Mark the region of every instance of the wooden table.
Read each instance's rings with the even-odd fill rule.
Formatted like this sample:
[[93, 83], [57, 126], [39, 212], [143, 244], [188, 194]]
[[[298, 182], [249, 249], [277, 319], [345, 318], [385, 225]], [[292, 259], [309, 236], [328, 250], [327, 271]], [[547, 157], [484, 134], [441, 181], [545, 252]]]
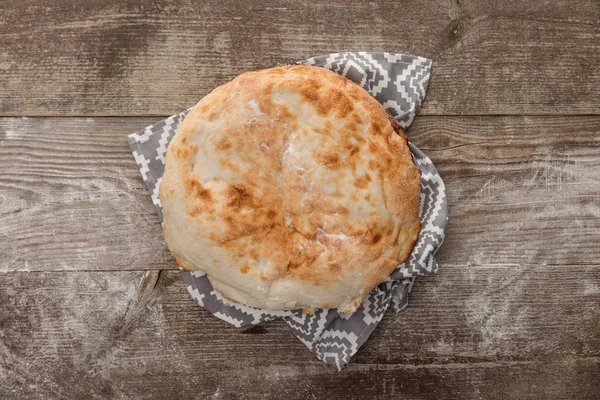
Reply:
[[[313, 399], [600, 399], [600, 3], [596, 0], [491, 0], [397, 1], [372, 2], [332, 0], [316, 4], [310, 1], [79, 1], [48, 0], [35, 2], [7, 1], [0, 4], [0, 377], [0, 398]], [[279, 65], [314, 55], [348, 49], [412, 53], [434, 59], [434, 69], [426, 103], [407, 136], [434, 160], [446, 182], [450, 203], [450, 225], [440, 257], [439, 275], [417, 281], [407, 311], [387, 314], [372, 337], [342, 373], [318, 361], [280, 321], [241, 331], [210, 315], [192, 301], [164, 244], [157, 217], [124, 136], [155, 121], [189, 107], [214, 88], [242, 72]]]

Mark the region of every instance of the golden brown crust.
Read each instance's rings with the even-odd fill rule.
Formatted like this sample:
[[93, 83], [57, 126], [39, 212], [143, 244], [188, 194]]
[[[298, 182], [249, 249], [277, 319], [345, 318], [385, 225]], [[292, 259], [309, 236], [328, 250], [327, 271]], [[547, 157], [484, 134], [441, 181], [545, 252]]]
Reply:
[[[165, 233], [170, 249], [186, 255], [178, 258], [178, 264], [205, 270], [216, 286], [233, 298], [254, 306], [287, 308], [286, 304], [307, 309], [331, 306], [349, 310], [362, 302], [362, 298], [408, 257], [420, 230], [418, 217], [420, 172], [413, 164], [404, 133], [382, 106], [362, 88], [343, 77], [320, 68], [304, 66], [287, 66], [242, 74], [231, 82], [216, 89], [191, 110], [167, 150], [165, 173], [160, 191], [166, 229]], [[286, 299], [284, 291], [299, 294], [293, 299]]]

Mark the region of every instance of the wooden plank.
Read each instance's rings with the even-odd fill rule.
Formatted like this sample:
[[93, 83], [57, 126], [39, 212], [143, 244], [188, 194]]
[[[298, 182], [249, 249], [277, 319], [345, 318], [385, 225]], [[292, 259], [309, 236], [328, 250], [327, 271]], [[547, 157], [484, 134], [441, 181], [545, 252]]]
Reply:
[[418, 118], [408, 132], [409, 139], [420, 147], [434, 161], [444, 179], [449, 197], [450, 219], [446, 239], [437, 259], [443, 263], [485, 264], [490, 263], [541, 263], [546, 264], [597, 263], [600, 254], [597, 245], [600, 240], [600, 119], [596, 117], [574, 118], [555, 117], [549, 118], [517, 117], [447, 117], [425, 118]]
[[239, 331], [195, 305], [176, 271], [120, 272], [11, 272], [2, 274], [0, 320], [0, 398], [183, 398], [304, 399], [308, 398], [531, 399], [597, 399], [600, 394], [597, 378], [600, 373], [600, 268], [596, 266], [460, 266], [446, 266], [438, 276], [419, 280], [414, 287], [409, 308], [399, 314], [388, 313], [374, 334], [347, 369], [340, 372], [317, 361], [281, 321]]
[[125, 138], [126, 134], [136, 131], [151, 123], [154, 119], [5, 119], [0, 122], [0, 235], [0, 270], [129, 269], [149, 269], [170, 264], [171, 259], [163, 241], [159, 222]]
[[597, 114], [600, 110], [600, 10], [595, 0], [555, 0], [551, 7], [541, 7], [535, 2], [507, 0], [478, 2], [467, 0], [441, 2], [430, 0], [409, 6], [395, 1], [355, 2], [331, 0], [320, 5], [308, 0], [297, 1], [271, 0], [252, 5], [240, 0], [191, 3], [184, 1], [155, 1], [150, 4], [117, 1], [72, 3], [57, 0], [41, 4], [9, 2], [0, 6], [0, 116], [109, 115], [159, 115], [172, 114], [191, 106], [216, 86], [245, 71], [279, 65], [324, 53], [352, 49], [412, 53], [432, 58], [436, 64], [423, 114]]
[[[409, 138], [429, 155], [439, 168], [448, 188], [450, 207], [450, 227], [438, 259], [444, 264], [489, 264], [502, 263], [577, 264], [596, 263], [600, 256], [600, 154], [599, 117], [419, 117], [408, 133]], [[125, 135], [152, 122], [153, 118], [31, 118], [0, 118], [0, 254], [0, 270], [48, 271], [53, 270], [132, 270], [176, 268], [164, 244], [158, 220], [125, 140]]]

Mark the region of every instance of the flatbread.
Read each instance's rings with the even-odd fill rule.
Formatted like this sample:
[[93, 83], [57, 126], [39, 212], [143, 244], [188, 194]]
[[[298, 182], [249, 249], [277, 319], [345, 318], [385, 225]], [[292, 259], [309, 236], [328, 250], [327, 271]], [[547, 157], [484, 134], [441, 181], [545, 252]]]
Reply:
[[382, 281], [409, 256], [420, 231], [419, 210], [420, 172], [413, 163], [405, 135], [396, 122], [368, 92], [348, 79], [322, 68], [296, 65], [245, 73], [214, 90], [191, 109], [167, 149], [165, 170], [160, 187], [165, 239], [178, 264], [187, 271], [204, 270], [215, 289], [226, 298], [246, 305], [270, 310], [336, 308], [343, 312], [351, 312], [361, 305], [363, 297]]

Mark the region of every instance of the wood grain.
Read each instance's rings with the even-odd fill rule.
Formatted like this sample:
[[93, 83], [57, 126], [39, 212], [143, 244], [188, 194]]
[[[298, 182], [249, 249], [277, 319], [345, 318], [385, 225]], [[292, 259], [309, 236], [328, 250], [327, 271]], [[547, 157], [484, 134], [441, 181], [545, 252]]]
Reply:
[[[600, 258], [600, 134], [600, 117], [419, 117], [408, 133], [410, 140], [422, 148], [437, 165], [447, 185], [450, 205], [450, 223], [446, 241], [439, 254], [441, 264], [593, 264]], [[31, 118], [0, 118], [0, 242], [0, 270], [10, 271], [171, 269], [176, 267], [163, 242], [160, 226], [153, 207], [125, 140], [125, 135], [153, 122], [153, 118]]]
[[449, 198], [450, 219], [445, 242], [437, 258], [443, 263], [487, 264], [492, 263], [528, 263], [559, 264], [596, 263], [600, 255], [597, 245], [600, 241], [600, 117], [567, 118], [561, 117], [542, 118], [522, 117], [420, 117], [408, 132], [409, 139], [420, 147], [436, 164], [445, 182]]
[[596, 399], [600, 394], [597, 378], [600, 371], [600, 269], [596, 266], [460, 266], [445, 267], [438, 276], [419, 280], [414, 287], [409, 308], [400, 314], [387, 313], [381, 325], [348, 367], [340, 372], [321, 363], [295, 338], [281, 320], [255, 328], [239, 330], [214, 317], [194, 303], [176, 271], [120, 272], [14, 272], [2, 274], [0, 320], [1, 333], [0, 350], [0, 398], [149, 398], [301, 399], [322, 397], [363, 399], [382, 398], [461, 399]]
[[159, 115], [172, 114], [191, 106], [215, 87], [245, 71], [274, 66], [325, 53], [346, 50], [365, 50], [412, 53], [432, 58], [435, 63], [428, 98], [421, 114], [597, 114], [600, 110], [600, 7], [596, 0], [557, 0], [550, 6], [540, 6], [534, 1], [485, 1], [459, 0], [408, 2], [354, 2], [331, 0], [326, 2], [271, 0], [252, 4], [239, 0], [192, 2], [185, 0], [172, 1], [73, 2], [55, 0], [42, 3], [6, 2], [0, 8], [0, 116], [111, 115]]
[[164, 245], [155, 211], [125, 140], [125, 135], [151, 123], [153, 119], [105, 119], [98, 121], [91, 119], [16, 119], [1, 120], [0, 149], [0, 252], [4, 256], [0, 261], [0, 270], [125, 269], [150, 269], [170, 262], [170, 257]]

